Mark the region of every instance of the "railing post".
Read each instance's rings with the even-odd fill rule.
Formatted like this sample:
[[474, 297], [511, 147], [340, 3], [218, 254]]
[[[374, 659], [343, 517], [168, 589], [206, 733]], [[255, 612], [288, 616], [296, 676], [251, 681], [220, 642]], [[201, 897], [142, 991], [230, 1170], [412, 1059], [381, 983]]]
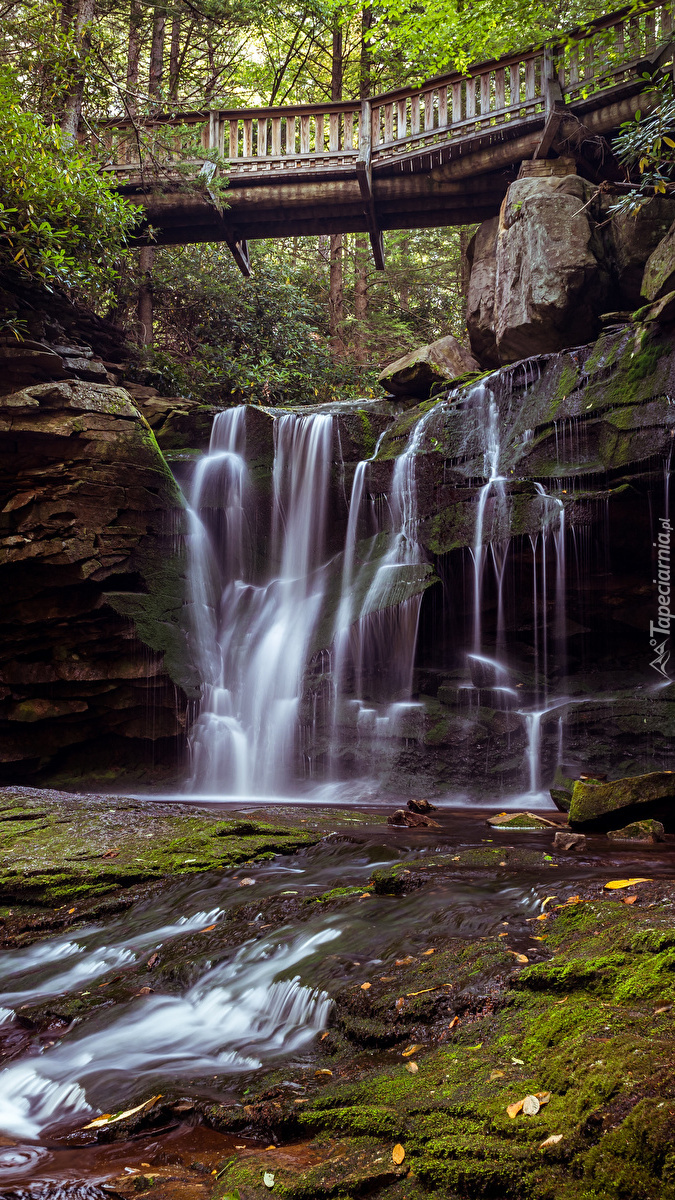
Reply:
[[555, 50], [547, 46], [544, 50], [542, 65], [542, 88], [546, 114], [548, 114], [564, 103], [564, 99], [558, 76]]

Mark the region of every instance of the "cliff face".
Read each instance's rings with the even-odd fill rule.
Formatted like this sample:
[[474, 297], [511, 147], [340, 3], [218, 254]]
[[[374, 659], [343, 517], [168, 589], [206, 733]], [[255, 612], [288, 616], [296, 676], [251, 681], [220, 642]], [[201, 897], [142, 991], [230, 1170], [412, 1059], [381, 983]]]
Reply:
[[179, 542], [183, 516], [183, 501], [148, 425], [124, 390], [110, 385], [74, 379], [36, 384], [0, 397], [0, 585], [4, 596], [0, 628], [0, 758], [4, 779], [77, 777], [81, 773], [113, 782], [124, 768], [143, 778], [145, 770], [171, 770], [182, 751], [186, 704], [172, 681], [185, 681], [180, 618], [184, 587]]

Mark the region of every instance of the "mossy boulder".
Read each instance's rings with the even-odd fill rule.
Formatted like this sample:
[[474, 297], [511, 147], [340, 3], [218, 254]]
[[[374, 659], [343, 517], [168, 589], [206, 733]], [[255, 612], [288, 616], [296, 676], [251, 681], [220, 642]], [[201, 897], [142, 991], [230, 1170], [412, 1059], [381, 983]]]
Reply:
[[438, 386], [448, 383], [470, 372], [480, 371], [480, 365], [473, 357], [451, 334], [435, 342], [413, 351], [385, 368], [378, 377], [378, 381], [394, 395], [426, 400]]
[[576, 829], [617, 829], [629, 823], [632, 816], [638, 819], [653, 818], [663, 821], [667, 828], [675, 826], [675, 773], [667, 771], [647, 774], [603, 783], [590, 781], [577, 781], [574, 785], [569, 815], [571, 826]]
[[614, 842], [621, 844], [654, 844], [664, 840], [664, 826], [660, 821], [649, 819], [634, 822], [622, 828], [608, 831], [608, 838]]

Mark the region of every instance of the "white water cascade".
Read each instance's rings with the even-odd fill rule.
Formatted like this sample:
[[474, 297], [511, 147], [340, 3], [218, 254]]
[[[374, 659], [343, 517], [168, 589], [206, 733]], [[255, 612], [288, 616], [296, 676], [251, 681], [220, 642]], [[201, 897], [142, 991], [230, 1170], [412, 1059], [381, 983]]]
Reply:
[[209, 452], [197, 467], [192, 495], [191, 572], [195, 654], [203, 683], [201, 711], [191, 733], [192, 789], [201, 793], [272, 794], [290, 772], [296, 723], [308, 653], [324, 595], [325, 520], [332, 447], [333, 421], [331, 415], [282, 415], [274, 422], [275, 444], [270, 562], [277, 567], [272, 577], [258, 584], [252, 577], [252, 549], [247, 545], [246, 500], [250, 486], [245, 458], [245, 406], [219, 413], [214, 423]]

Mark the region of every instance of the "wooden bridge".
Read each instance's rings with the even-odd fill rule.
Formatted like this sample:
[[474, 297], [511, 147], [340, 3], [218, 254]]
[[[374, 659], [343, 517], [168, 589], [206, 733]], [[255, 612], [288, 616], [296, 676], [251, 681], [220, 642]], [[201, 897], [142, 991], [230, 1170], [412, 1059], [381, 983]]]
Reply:
[[[362, 101], [247, 109], [220, 109], [105, 122], [96, 135], [108, 150], [106, 170], [116, 175], [120, 191], [142, 205], [159, 245], [225, 240], [244, 274], [249, 274], [247, 239], [345, 232], [368, 232], [377, 268], [384, 268], [382, 230], [444, 226], [477, 222], [495, 215], [523, 160], [564, 152], [576, 158], [579, 172], [594, 180], [617, 178], [617, 165], [602, 139], [640, 109], [652, 108], [657, 100], [639, 96], [645, 90], [644, 72], [673, 71], [673, 17], [670, 3], [653, 3], [637, 11], [625, 8], [572, 33], [558, 44], [531, 49], [430, 80], [418, 88], [404, 88]], [[230, 180], [224, 206], [211, 185], [216, 171]], [[186, 186], [186, 173], [203, 186]], [[184, 149], [191, 136], [198, 148]]]

